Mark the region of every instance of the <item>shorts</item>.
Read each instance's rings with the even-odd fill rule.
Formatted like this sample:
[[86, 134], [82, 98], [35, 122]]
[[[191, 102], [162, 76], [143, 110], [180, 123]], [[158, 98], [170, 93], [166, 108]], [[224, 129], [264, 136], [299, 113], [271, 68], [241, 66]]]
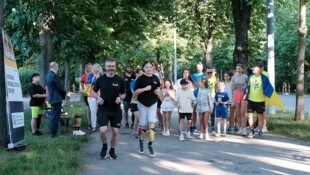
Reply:
[[240, 104], [243, 100], [243, 92], [239, 91], [235, 91], [233, 95], [234, 104], [235, 103], [239, 103]]
[[41, 106], [31, 106], [32, 118], [38, 118], [39, 115], [41, 115], [43, 110]]
[[193, 113], [179, 113], [179, 119], [182, 120], [180, 119], [185, 119], [186, 116], [187, 120], [191, 120], [192, 114]]
[[124, 109], [124, 111], [126, 114], [129, 110], [130, 106], [130, 102], [128, 101], [122, 101]]
[[84, 96], [84, 101], [87, 106], [89, 106], [88, 100], [88, 96]]
[[122, 116], [122, 110], [120, 109], [117, 111], [110, 112], [100, 109], [97, 112], [97, 119], [99, 127], [106, 126], [107, 126], [110, 121], [110, 126], [114, 128], [120, 128], [121, 124]]
[[155, 123], [157, 120], [156, 114], [157, 110], [157, 103], [156, 103], [149, 107], [144, 106], [142, 103], [138, 102], [138, 106], [137, 104], [139, 111], [139, 125], [146, 126], [148, 122], [149, 123]]
[[227, 111], [225, 110], [217, 110], [216, 113], [216, 118], [221, 118], [226, 119], [227, 117]]
[[137, 112], [138, 110], [137, 104], [133, 103], [131, 103], [130, 110], [131, 108], [131, 112]]
[[254, 102], [250, 100], [248, 100], [247, 112], [250, 113], [254, 113], [255, 110], [257, 114], [263, 114], [265, 110], [266, 107], [265, 104], [264, 100], [263, 102]]
[[172, 112], [174, 109], [174, 105], [172, 101], [163, 101], [160, 107], [161, 109], [161, 111], [166, 112]]

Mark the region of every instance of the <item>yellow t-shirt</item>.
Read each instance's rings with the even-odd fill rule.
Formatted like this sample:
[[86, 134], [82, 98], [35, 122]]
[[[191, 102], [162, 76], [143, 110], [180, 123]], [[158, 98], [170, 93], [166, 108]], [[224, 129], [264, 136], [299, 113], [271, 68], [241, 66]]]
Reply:
[[213, 99], [215, 96], [215, 87], [217, 83], [217, 78], [214, 76], [209, 79], [208, 80], [208, 89], [210, 90], [210, 94]]
[[256, 102], [263, 102], [265, 101], [265, 97], [263, 93], [263, 90], [262, 79], [261, 75], [257, 77], [255, 75], [251, 76], [251, 77], [249, 81], [250, 85], [249, 100]]

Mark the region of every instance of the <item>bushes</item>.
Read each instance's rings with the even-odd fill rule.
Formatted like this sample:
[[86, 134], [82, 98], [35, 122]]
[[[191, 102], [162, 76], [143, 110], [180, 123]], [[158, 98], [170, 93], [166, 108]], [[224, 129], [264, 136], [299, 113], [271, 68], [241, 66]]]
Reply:
[[29, 87], [32, 81], [31, 76], [35, 71], [36, 70], [32, 69], [21, 67], [19, 70], [20, 81], [21, 85], [22, 91], [23, 96], [25, 96], [29, 94]]

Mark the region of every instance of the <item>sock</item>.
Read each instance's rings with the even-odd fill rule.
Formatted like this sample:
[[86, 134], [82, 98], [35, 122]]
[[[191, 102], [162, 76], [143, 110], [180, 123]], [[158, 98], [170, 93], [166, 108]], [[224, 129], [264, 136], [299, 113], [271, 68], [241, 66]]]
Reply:
[[141, 129], [141, 140], [144, 140], [146, 137], [146, 130], [145, 129]]
[[152, 127], [149, 131], [149, 136], [151, 141], [154, 142], [155, 140], [155, 129], [153, 128]]

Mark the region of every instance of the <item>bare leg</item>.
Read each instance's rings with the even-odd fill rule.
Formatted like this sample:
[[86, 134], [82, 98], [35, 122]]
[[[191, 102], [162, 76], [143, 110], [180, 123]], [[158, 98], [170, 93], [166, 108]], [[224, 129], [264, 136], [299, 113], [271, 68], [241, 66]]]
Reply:
[[231, 105], [230, 108], [230, 119], [229, 117], [230, 128], [234, 128], [235, 124], [235, 106]]
[[240, 113], [242, 124], [241, 126], [244, 128], [246, 127], [247, 118], [246, 115], [247, 106], [248, 102], [247, 101], [243, 101], [242, 100]]
[[119, 134], [119, 128], [116, 128], [112, 127], [112, 132], [111, 147], [114, 148], [115, 148], [118, 142]]
[[107, 126], [103, 126], [101, 127], [100, 128], [100, 137], [103, 145], [104, 144], [107, 142], [107, 135], [106, 134], [107, 130]]
[[37, 129], [37, 119], [36, 118], [32, 118], [31, 123], [32, 133], [35, 133]]
[[258, 127], [259, 131], [262, 131], [263, 126], [264, 122], [264, 114], [257, 114], [258, 118]]
[[205, 133], [208, 133], [209, 128], [208, 130], [209, 126], [208, 128], [209, 125], [208, 124], [210, 113], [211, 112], [205, 112], [203, 116], [204, 123]]
[[139, 116], [139, 111], [135, 111], [137, 112], [134, 112], [134, 117], [135, 115], [134, 122], [134, 132], [138, 132]]
[[166, 123], [168, 131], [170, 132], [171, 126], [171, 118], [172, 112], [170, 111], [171, 112], [167, 112], [166, 117], [167, 123]]
[[253, 122], [253, 112], [251, 113], [248, 112], [248, 119], [251, 131], [252, 130], [254, 129]]
[[163, 117], [161, 112], [160, 109], [161, 108], [157, 108], [156, 114], [157, 113], [158, 120], [160, 123], [162, 128], [163, 122], [162, 116]]
[[180, 133], [181, 135], [184, 131], [184, 119], [180, 119], [179, 123]]
[[164, 133], [165, 132], [167, 132], [167, 125], [166, 120], [167, 112], [163, 112], [162, 119], [162, 124]]
[[204, 131], [205, 127], [204, 129], [204, 125], [203, 121], [204, 123], [203, 116], [204, 113], [199, 113], [200, 125], [200, 127], [201, 133], [205, 133]]
[[235, 106], [236, 106], [236, 110], [237, 122], [238, 127], [242, 127], [242, 123], [241, 112], [241, 103], [236, 103]]

